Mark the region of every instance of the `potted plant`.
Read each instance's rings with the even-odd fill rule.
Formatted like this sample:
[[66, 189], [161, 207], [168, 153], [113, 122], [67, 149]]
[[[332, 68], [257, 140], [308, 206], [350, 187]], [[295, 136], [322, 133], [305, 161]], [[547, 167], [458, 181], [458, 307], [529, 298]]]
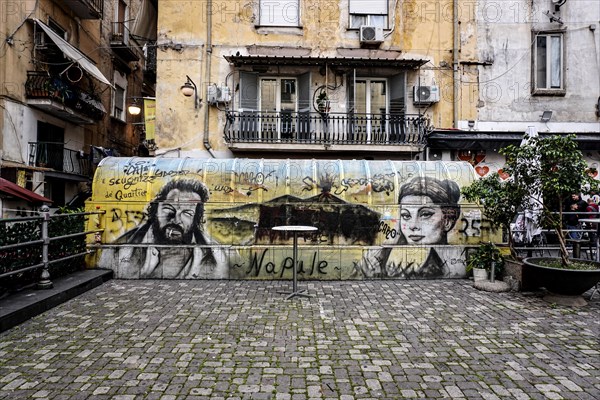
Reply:
[[493, 270], [495, 276], [500, 276], [503, 270], [504, 264], [504, 259], [499, 248], [493, 242], [487, 242], [482, 244], [468, 255], [466, 272], [473, 271], [473, 276], [475, 281], [484, 280], [488, 279], [488, 275]]
[[516, 218], [523, 198], [530, 193], [522, 185], [518, 185], [513, 179], [505, 180], [500, 178], [500, 172], [474, 181], [471, 185], [462, 188], [461, 192], [465, 199], [471, 202], [480, 202], [483, 206], [483, 214], [490, 223], [492, 229], [501, 229], [507, 233], [507, 237], [509, 254], [504, 253], [503, 257], [504, 265], [504, 278], [514, 290], [529, 290], [535, 288], [535, 283], [531, 275], [524, 270], [522, 261], [515, 249], [514, 235], [511, 227], [513, 222]]
[[[462, 192], [471, 195], [471, 199], [480, 200], [483, 206], [485, 215], [498, 217], [504, 224], [513, 219], [518, 210], [531, 210], [534, 206], [542, 210], [537, 221], [540, 225], [555, 231], [560, 247], [560, 257], [532, 258], [522, 260], [525, 264], [533, 269], [536, 277], [537, 285], [557, 294], [566, 295], [579, 295], [591, 288], [600, 280], [600, 266], [591, 262], [569, 259], [563, 227], [563, 201], [572, 194], [588, 190], [598, 191], [598, 182], [589, 173], [588, 167], [573, 135], [556, 135], [547, 137], [529, 137], [520, 146], [510, 145], [500, 151], [507, 158], [503, 170], [510, 175], [510, 179], [500, 182], [490, 179], [475, 182]], [[507, 206], [504, 213], [495, 201], [503, 198], [508, 199]], [[536, 190], [540, 196], [531, 196]], [[553, 209], [553, 204], [558, 212]]]

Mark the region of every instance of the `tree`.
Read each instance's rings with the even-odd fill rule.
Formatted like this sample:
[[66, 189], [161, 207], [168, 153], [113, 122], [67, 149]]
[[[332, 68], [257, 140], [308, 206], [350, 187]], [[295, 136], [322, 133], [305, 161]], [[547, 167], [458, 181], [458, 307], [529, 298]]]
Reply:
[[508, 234], [508, 243], [512, 255], [516, 257], [512, 232], [510, 227], [511, 223], [515, 218], [519, 210], [522, 200], [526, 195], [522, 188], [512, 180], [501, 180], [499, 174], [493, 174], [479, 180], [474, 181], [471, 185], [462, 188], [462, 195], [469, 201], [479, 201], [483, 206], [483, 212], [485, 217], [490, 221], [492, 228], [503, 228]]
[[[586, 193], [591, 190], [598, 191], [599, 182], [593, 178], [582, 153], [579, 149], [574, 135], [555, 135], [547, 137], [528, 137], [527, 142], [518, 146], [510, 145], [499, 151], [507, 158], [503, 170], [511, 176], [503, 182], [497, 176], [476, 181], [463, 189], [463, 193], [468, 200], [473, 201], [479, 200], [483, 206], [485, 215], [494, 223], [509, 229], [511, 222], [519, 210], [526, 211], [535, 206], [541, 207], [543, 211], [538, 222], [540, 225], [554, 230], [558, 238], [562, 265], [569, 263], [563, 227], [563, 201], [573, 193]], [[539, 190], [541, 196], [531, 195], [534, 190]], [[509, 233], [509, 246], [513, 242]], [[554, 204], [558, 210], [551, 209]], [[511, 247], [513, 254], [515, 249]]]

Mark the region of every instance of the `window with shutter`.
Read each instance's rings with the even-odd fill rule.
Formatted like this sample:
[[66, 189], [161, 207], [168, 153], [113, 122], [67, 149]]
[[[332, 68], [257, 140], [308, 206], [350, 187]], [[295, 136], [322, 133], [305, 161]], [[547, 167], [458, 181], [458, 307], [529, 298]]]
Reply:
[[288, 26], [295, 27], [299, 26], [299, 0], [260, 0], [260, 26]]
[[388, 25], [388, 0], [350, 0], [349, 9], [349, 29], [358, 29], [364, 25], [380, 27], [386, 29]]
[[112, 112], [112, 117], [116, 118], [122, 121], [125, 121], [125, 108], [126, 98], [127, 78], [125, 74], [118, 71], [114, 71], [113, 82], [114, 87], [112, 99], [112, 105], [113, 103]]

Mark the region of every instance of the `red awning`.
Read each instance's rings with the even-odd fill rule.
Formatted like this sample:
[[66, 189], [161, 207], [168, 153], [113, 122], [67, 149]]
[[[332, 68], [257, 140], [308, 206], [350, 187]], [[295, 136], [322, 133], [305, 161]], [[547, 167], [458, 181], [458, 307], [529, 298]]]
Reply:
[[0, 192], [14, 197], [20, 198], [27, 201], [31, 203], [52, 203], [52, 200], [34, 193], [34, 192], [21, 187], [14, 183], [7, 180], [3, 178], [0, 178]]

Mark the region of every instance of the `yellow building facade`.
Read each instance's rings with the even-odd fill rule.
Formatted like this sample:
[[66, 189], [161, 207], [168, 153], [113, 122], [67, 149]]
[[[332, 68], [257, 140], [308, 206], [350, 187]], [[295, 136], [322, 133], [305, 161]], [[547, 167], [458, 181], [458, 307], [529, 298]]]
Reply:
[[[262, 157], [304, 157], [337, 158], [406, 159], [425, 158], [425, 136], [435, 127], [453, 128], [457, 120], [474, 119], [474, 88], [460, 85], [460, 78], [472, 72], [459, 62], [474, 57], [475, 23], [469, 9], [459, 7], [458, 2], [371, 0], [316, 1], [312, 0], [256, 0], [252, 1], [164, 1], [159, 3], [158, 23], [156, 140], [158, 147], [156, 155], [168, 152], [172, 155], [225, 158], [235, 156]], [[190, 97], [181, 96], [181, 86], [186, 83], [193, 88]]]

